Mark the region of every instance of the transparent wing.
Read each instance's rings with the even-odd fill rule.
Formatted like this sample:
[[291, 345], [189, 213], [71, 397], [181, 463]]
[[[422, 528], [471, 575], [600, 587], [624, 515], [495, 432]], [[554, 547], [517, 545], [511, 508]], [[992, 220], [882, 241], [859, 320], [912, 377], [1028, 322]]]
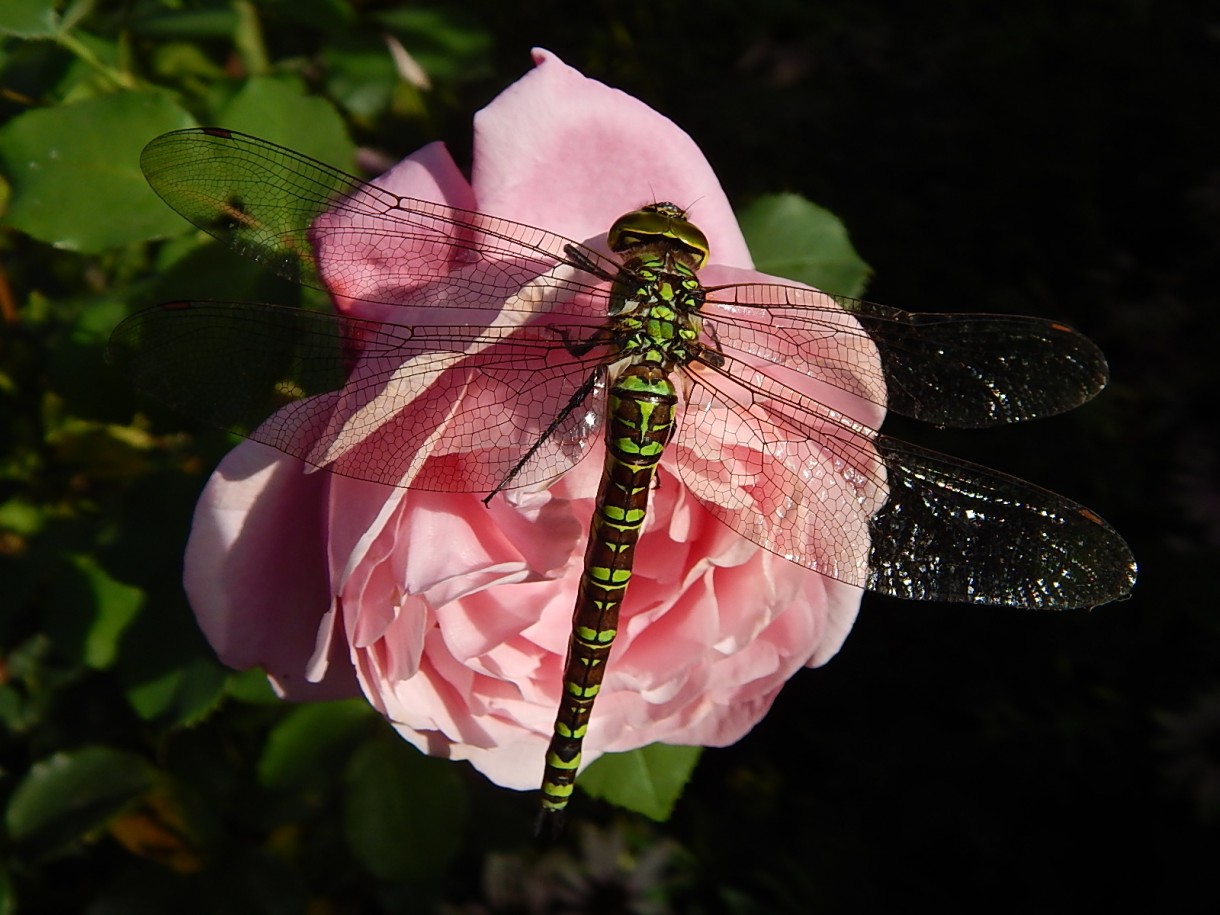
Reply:
[[[976, 428], [1058, 414], [1092, 399], [1107, 383], [1109, 373], [1102, 353], [1089, 339], [1061, 323], [1034, 317], [982, 314], [909, 313], [849, 297], [833, 296], [806, 288], [776, 284], [744, 284], [709, 288], [707, 314], [726, 351], [759, 359], [819, 378], [897, 413], [941, 426]], [[872, 345], [880, 358], [883, 378], [859, 376], [860, 350]]]
[[142, 390], [184, 412], [276, 448], [313, 465], [363, 480], [432, 490], [491, 492], [512, 476], [510, 486], [530, 485], [556, 477], [579, 461], [600, 432], [604, 411], [602, 387], [590, 382], [613, 355], [602, 346], [575, 356], [563, 340], [584, 331], [583, 325], [533, 324], [523, 328], [405, 327], [278, 306], [219, 302], [175, 302], [144, 310], [124, 320], [113, 332], [108, 352], [111, 362]]
[[868, 589], [905, 598], [1044, 608], [1091, 608], [1128, 595], [1135, 582], [1136, 565], [1127, 544], [1098, 515], [1073, 501], [1013, 477], [881, 435], [874, 443], [885, 465], [890, 495], [885, 507], [872, 518]]
[[683, 482], [712, 514], [753, 542], [789, 560], [842, 581], [863, 587], [868, 581], [869, 518], [886, 500], [886, 477], [872, 441], [874, 432], [813, 399], [804, 396], [754, 368], [726, 355], [718, 365], [703, 364], [688, 373], [687, 397], [674, 444]]
[[[535, 312], [560, 310], [604, 318], [606, 292], [593, 289], [597, 281], [576, 269], [586, 267], [614, 271], [617, 265], [565, 238], [521, 224], [435, 203], [402, 197], [291, 150], [242, 134], [218, 128], [180, 130], [155, 138], [143, 151], [140, 164], [150, 185], [163, 200], [196, 226], [290, 280], [365, 302], [431, 308]], [[401, 323], [424, 323], [427, 319], [419, 314], [401, 317]], [[543, 275], [546, 282], [530, 282]]]
[[1090, 607], [1125, 596], [1134, 583], [1135, 565], [1126, 543], [1095, 514], [1069, 500], [1009, 476], [886, 437], [730, 357], [721, 365], [703, 364], [690, 373], [689, 396], [677, 438], [677, 454], [684, 483], [710, 512], [757, 545], [842, 582], [901, 597], [1029, 607]]

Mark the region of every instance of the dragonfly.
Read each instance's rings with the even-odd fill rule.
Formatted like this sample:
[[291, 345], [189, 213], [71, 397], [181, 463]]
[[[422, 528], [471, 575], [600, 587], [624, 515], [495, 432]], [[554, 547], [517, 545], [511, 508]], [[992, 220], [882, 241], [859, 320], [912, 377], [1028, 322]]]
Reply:
[[[109, 358], [139, 388], [176, 408], [329, 471], [392, 486], [486, 495], [553, 482], [605, 440], [604, 465], [574, 612], [559, 709], [545, 761], [540, 819], [556, 830], [573, 791], [585, 734], [606, 669], [659, 462], [672, 452], [683, 484], [711, 515], [765, 550], [849, 585], [902, 598], [1042, 608], [1091, 607], [1127, 596], [1136, 578], [1132, 553], [1116, 532], [1091, 509], [1018, 479], [881, 434], [864, 417], [891, 411], [943, 427], [979, 428], [1057, 414], [1091, 399], [1108, 382], [1107, 362], [1092, 341], [1057, 321], [1019, 315], [912, 313], [780, 281], [704, 285], [699, 278], [711, 255], [706, 237], [678, 205], [656, 202], [626, 214], [609, 226], [603, 244], [584, 244], [511, 220], [399, 195], [273, 143], [225, 129], [195, 128], [164, 134], [146, 146], [140, 164], [154, 191], [194, 225], [286, 278], [333, 293], [347, 307], [328, 311], [242, 302], [175, 301], [138, 312], [115, 327]], [[816, 393], [827, 389], [873, 411], [837, 409]]]

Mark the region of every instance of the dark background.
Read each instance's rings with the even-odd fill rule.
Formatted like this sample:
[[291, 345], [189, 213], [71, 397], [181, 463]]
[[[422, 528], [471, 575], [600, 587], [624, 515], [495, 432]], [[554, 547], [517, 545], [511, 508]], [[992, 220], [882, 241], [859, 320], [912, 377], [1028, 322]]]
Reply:
[[[464, 20], [490, 40], [479, 70], [440, 88], [425, 121], [389, 118], [352, 124], [357, 141], [398, 155], [438, 137], [468, 156], [470, 115], [529, 67], [528, 47], [545, 46], [582, 71], [642, 99], [686, 129], [708, 156], [736, 205], [764, 193], [795, 190], [840, 215], [875, 274], [866, 297], [907, 310], [1003, 311], [1047, 316], [1080, 328], [1108, 354], [1112, 383], [1094, 402], [1062, 417], [989, 432], [943, 432], [895, 422], [887, 431], [1034, 481], [1096, 509], [1129, 541], [1141, 571], [1132, 599], [1089, 612], [1051, 613], [908, 603], [869, 595], [843, 652], [826, 667], [795, 677], [765, 721], [736, 747], [706, 752], [670, 823], [655, 826], [580, 797], [580, 816], [621, 838], [638, 862], [658, 853], [668, 862], [663, 879], [598, 872], [595, 852], [578, 852], [577, 901], [564, 909], [545, 856], [507, 826], [531, 808], [463, 775], [473, 806], [461, 851], [414, 896], [359, 880], [360, 864], [341, 856], [287, 878], [323, 911], [429, 911], [443, 897], [474, 911], [640, 911], [644, 894], [673, 911], [904, 911], [916, 905], [985, 912], [1211, 911], [1220, 851], [1220, 609], [1216, 602], [1220, 496], [1215, 407], [1220, 189], [1220, 11], [1198, 3], [903, 3], [501, 4], [465, 3]], [[48, 858], [18, 857], [11, 878], [28, 896], [77, 905], [132, 875], [117, 845], [89, 842]], [[496, 903], [482, 887], [494, 851], [549, 890], [535, 909]], [[327, 40], [272, 4], [263, 29], [273, 56], [315, 53]], [[33, 759], [70, 739], [6, 744], [7, 789]], [[178, 742], [230, 727], [257, 744], [251, 715], [224, 708]], [[156, 535], [178, 552], [189, 514], [167, 520]], [[31, 597], [5, 636], [28, 635], [38, 601]], [[139, 747], [144, 725], [100, 729]], [[7, 252], [35, 256], [39, 243], [9, 236]], [[333, 809], [323, 800], [304, 822], [323, 830]], [[45, 291], [56, 285], [25, 267], [23, 287]], [[266, 844], [248, 822], [246, 842]], [[100, 699], [95, 715], [118, 715]]]

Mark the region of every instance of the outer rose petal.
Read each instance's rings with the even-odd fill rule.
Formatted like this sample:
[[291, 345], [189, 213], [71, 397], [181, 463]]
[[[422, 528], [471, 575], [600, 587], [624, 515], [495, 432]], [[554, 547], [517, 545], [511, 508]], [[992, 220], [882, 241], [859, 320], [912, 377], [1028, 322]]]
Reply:
[[[395, 310], [384, 301], [398, 301], [417, 288], [404, 282], [403, 272], [392, 265], [386, 270], [387, 259], [394, 258], [400, 264], [414, 252], [404, 249], [401, 241], [388, 253], [383, 239], [379, 239], [372, 226], [364, 225], [355, 237], [347, 236], [341, 239], [348, 249], [343, 252], [344, 265], [356, 266], [351, 248], [363, 242], [363, 270], [344, 269], [351, 276], [339, 277], [333, 269], [325, 274], [339, 311], [370, 320], [388, 320]], [[378, 186], [398, 195], [440, 203], [464, 209], [474, 209], [476, 205], [473, 190], [442, 143], [434, 142], [418, 150], [375, 180]], [[318, 219], [315, 225], [343, 224], [343, 218], [335, 213], [327, 213]], [[318, 252], [318, 258], [325, 268], [328, 250], [323, 246]], [[388, 283], [368, 282], [369, 277], [388, 278]], [[356, 280], [355, 288], [344, 288], [349, 280]], [[435, 261], [437, 254], [430, 251], [427, 255]]]
[[324, 567], [317, 561], [323, 555], [325, 536], [319, 503], [329, 479], [325, 474], [303, 474], [300, 464], [257, 442], [247, 441], [234, 448], [214, 472], [197, 505], [185, 559], [184, 586], [199, 624], [223, 662], [241, 670], [261, 664], [286, 698], [318, 700], [344, 698], [360, 694], [351, 664], [343, 654], [319, 676], [309, 677], [309, 662], [328, 625], [326, 614], [331, 602]]
[[[752, 267], [750, 255], [731, 208], [710, 165], [692, 139], [673, 122], [627, 94], [587, 78], [545, 50], [534, 49], [535, 67], [475, 116], [475, 155], [473, 177], [481, 209], [578, 240], [601, 239], [616, 218], [645, 204], [662, 201], [691, 206], [691, 216], [708, 238], [716, 264]], [[493, 147], [496, 155], [478, 155]]]
[[[334, 475], [305, 474], [289, 459], [250, 468], [252, 445], [244, 445], [222, 464], [199, 506], [187, 560], [188, 589], [205, 630], [228, 664], [265, 663], [282, 684], [306, 672], [329, 686], [354, 669], [360, 688], [410, 742], [430, 753], [469, 761], [501, 786], [536, 788], [558, 701], [573, 605], [602, 462], [601, 446], [545, 491], [509, 491], [483, 507], [477, 495], [428, 493], [381, 487]], [[723, 745], [738, 739], [763, 716], [786, 679], [801, 666], [824, 663], [838, 650], [854, 619], [861, 593], [763, 551], [714, 519], [679, 482], [672, 448], [663, 461], [617, 640], [586, 742], [586, 764], [602, 753], [657, 742]], [[457, 179], [441, 149], [432, 146], [376, 182], [401, 195], [443, 201], [603, 245], [609, 223], [621, 214], [653, 200], [698, 201], [694, 218], [710, 239], [714, 264], [748, 268], [749, 256], [726, 199], [705, 159], [685, 133], [636, 100], [581, 75], [541, 50], [536, 67], [477, 116], [473, 190]], [[373, 275], [389, 277], [382, 250], [356, 226], [343, 242], [366, 251]], [[368, 306], [344, 300], [342, 306], [366, 315]], [[394, 421], [411, 422], [409, 407]], [[351, 664], [333, 659], [346, 650]]]

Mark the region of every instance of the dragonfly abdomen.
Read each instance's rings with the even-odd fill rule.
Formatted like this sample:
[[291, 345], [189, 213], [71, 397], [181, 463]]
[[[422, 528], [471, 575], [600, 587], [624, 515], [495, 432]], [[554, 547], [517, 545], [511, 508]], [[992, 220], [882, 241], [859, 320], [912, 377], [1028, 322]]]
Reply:
[[570, 799], [581, 758], [581, 747], [618, 625], [619, 613], [632, 572], [635, 547], [645, 519], [656, 467], [674, 429], [677, 394], [665, 368], [652, 362], [625, 367], [608, 392], [605, 464], [592, 523], [564, 673], [563, 691], [553, 736], [548, 749], [542, 788], [543, 817], [558, 817]]

